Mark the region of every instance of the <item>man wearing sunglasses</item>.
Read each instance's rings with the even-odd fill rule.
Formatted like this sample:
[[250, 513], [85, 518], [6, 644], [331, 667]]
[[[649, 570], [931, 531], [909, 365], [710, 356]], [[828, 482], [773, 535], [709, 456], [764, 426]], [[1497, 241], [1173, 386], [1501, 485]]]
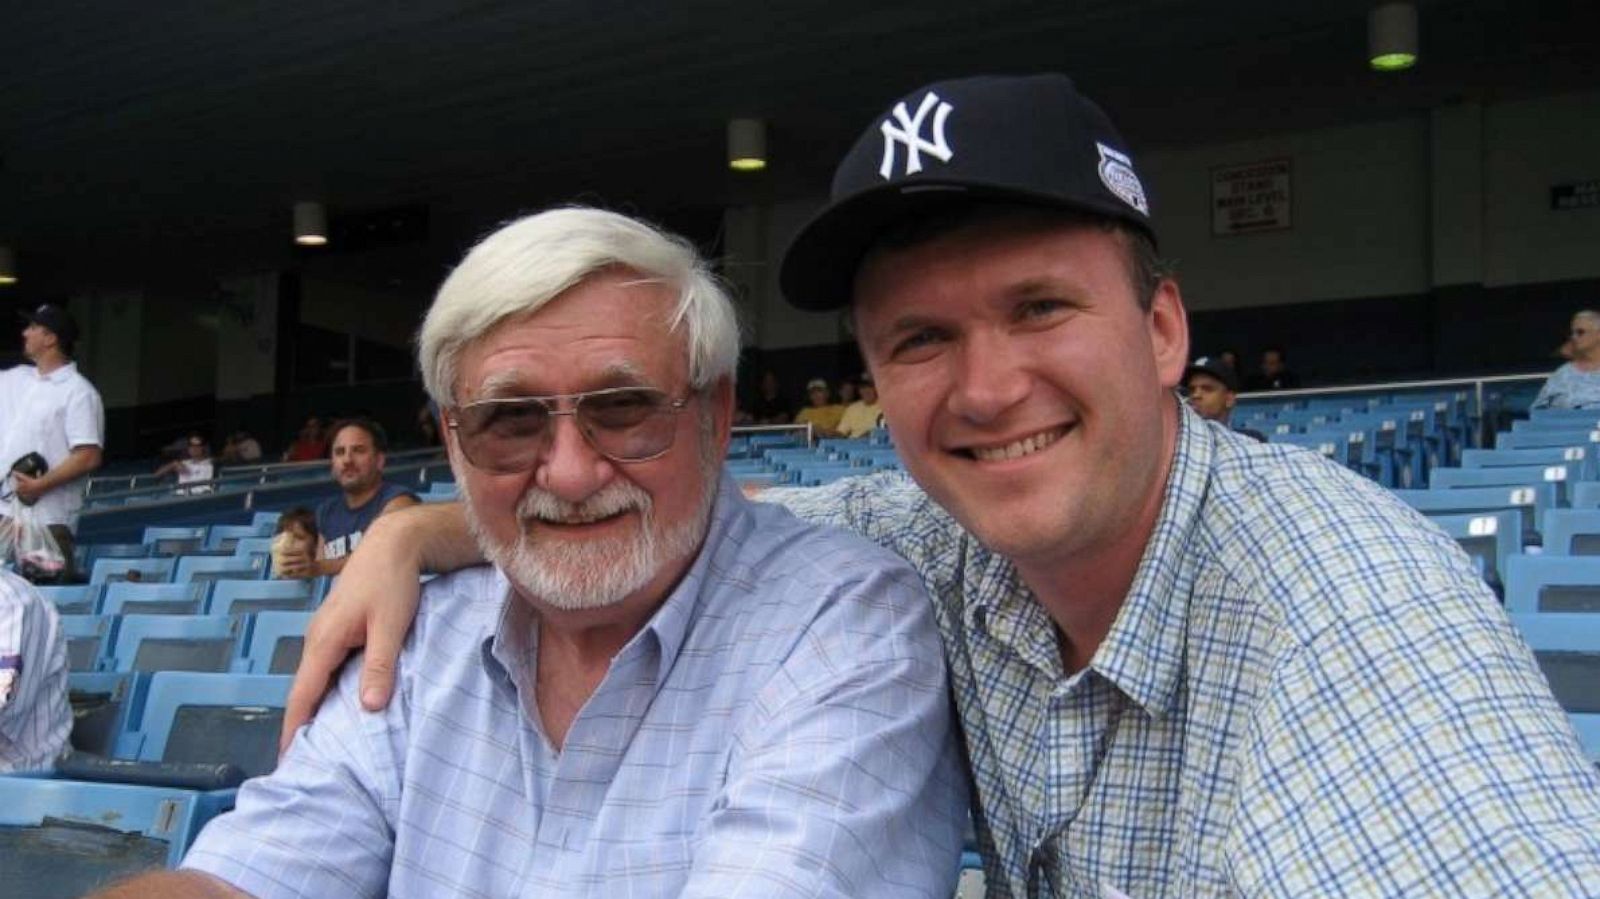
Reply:
[[479, 243], [440, 288], [418, 338], [426, 389], [441, 408], [466, 516], [480, 549], [493, 563], [431, 581], [398, 668], [399, 700], [377, 715], [359, 705], [355, 664], [270, 775], [243, 786], [236, 810], [206, 828], [178, 873], [158, 875], [124, 886], [134, 896], [241, 890], [257, 895], [317, 895], [949, 896], [954, 888], [966, 799], [938, 639], [926, 595], [907, 565], [867, 540], [803, 523], [777, 507], [747, 502], [721, 470], [731, 418], [738, 335], [731, 303], [688, 244], [618, 214], [563, 208], [516, 221]]

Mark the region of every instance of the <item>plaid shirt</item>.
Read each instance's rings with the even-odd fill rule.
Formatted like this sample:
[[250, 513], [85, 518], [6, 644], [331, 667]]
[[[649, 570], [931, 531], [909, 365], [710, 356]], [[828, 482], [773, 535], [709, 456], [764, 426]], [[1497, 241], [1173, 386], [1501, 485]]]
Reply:
[[1298, 448], [1264, 445], [1203, 422], [1186, 408], [1160, 517], [1118, 618], [1087, 669], [1064, 673], [1051, 623], [1009, 562], [984, 548], [907, 478], [890, 474], [765, 494], [809, 518], [845, 524], [896, 550], [919, 568], [934, 598], [976, 786], [974, 813], [991, 896], [1154, 897], [1234, 896], [1593, 896], [1600, 887], [1600, 775], [1585, 758], [1530, 654], [1463, 553], [1449, 538], [1376, 486]]
[[211, 821], [184, 861], [260, 897], [428, 896], [783, 897], [790, 896], [949, 897], [955, 888], [966, 794], [932, 612], [914, 572], [890, 554], [850, 534], [808, 526], [779, 509], [745, 501], [731, 481], [724, 481], [703, 553], [641, 631], [623, 648], [573, 721], [559, 752], [546, 740], [535, 703], [537, 639], [533, 617], [498, 571], [482, 566], [430, 581], [399, 667], [396, 699], [381, 713], [366, 713], [357, 706], [358, 665], [353, 663], [273, 774], [244, 784], [235, 811]]

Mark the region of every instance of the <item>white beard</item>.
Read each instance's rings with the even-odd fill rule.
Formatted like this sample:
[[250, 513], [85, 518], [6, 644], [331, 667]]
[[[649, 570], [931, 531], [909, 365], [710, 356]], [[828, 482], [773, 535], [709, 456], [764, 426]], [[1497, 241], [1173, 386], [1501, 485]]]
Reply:
[[[481, 526], [468, 493], [462, 491], [468, 527], [486, 556], [523, 593], [556, 608], [569, 611], [600, 608], [616, 604], [643, 587], [667, 565], [696, 551], [705, 536], [717, 491], [719, 462], [715, 458], [701, 471], [705, 481], [702, 497], [693, 515], [674, 523], [657, 522], [650, 495], [629, 480], [619, 478], [579, 504], [566, 502], [537, 487], [530, 487], [518, 504], [516, 515], [525, 536], [510, 544], [497, 541]], [[632, 532], [601, 539], [569, 541], [557, 538], [537, 539], [526, 535], [530, 523], [542, 521], [572, 523], [598, 520], [626, 512], [637, 514], [638, 525]]]

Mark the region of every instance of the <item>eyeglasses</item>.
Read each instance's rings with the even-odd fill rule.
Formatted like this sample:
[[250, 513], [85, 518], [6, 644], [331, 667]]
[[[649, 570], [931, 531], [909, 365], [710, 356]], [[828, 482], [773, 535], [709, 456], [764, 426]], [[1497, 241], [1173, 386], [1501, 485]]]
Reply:
[[[676, 416], [688, 402], [689, 396], [674, 400], [664, 392], [649, 388], [623, 387], [563, 395], [485, 399], [446, 411], [447, 426], [456, 433], [458, 444], [467, 461], [479, 469], [505, 474], [530, 470], [549, 446], [555, 416], [571, 415], [590, 446], [602, 456], [620, 463], [644, 462], [658, 457], [670, 450], [676, 434]], [[563, 411], [554, 407], [567, 400], [571, 407]]]

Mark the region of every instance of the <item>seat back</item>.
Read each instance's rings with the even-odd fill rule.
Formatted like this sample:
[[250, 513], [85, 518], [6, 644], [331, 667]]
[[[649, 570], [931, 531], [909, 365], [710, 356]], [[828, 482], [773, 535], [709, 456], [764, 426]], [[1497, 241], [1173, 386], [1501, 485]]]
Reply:
[[226, 763], [236, 765], [250, 777], [270, 772], [276, 765], [277, 739], [292, 678], [285, 676], [228, 674], [166, 671], [152, 675], [138, 732], [128, 743], [134, 757], [144, 761]]
[[1571, 613], [1513, 614], [1512, 621], [1529, 645], [1557, 700], [1568, 714], [1586, 753], [1593, 760], [1600, 764], [1600, 615]]
[[142, 541], [151, 548], [153, 554], [159, 556], [175, 556], [198, 551], [204, 548], [207, 526], [150, 526], [145, 528]]
[[1508, 559], [1523, 550], [1520, 515], [1511, 509], [1495, 512], [1456, 514], [1428, 514], [1428, 518], [1453, 538], [1479, 565], [1485, 579], [1498, 594], [1503, 594]]
[[64, 615], [60, 617], [62, 633], [66, 641], [70, 672], [92, 672], [98, 670], [107, 651], [109, 642], [119, 618], [98, 615]]
[[203, 585], [171, 583], [123, 582], [108, 583], [105, 587], [105, 596], [101, 608], [102, 613], [108, 615], [141, 614], [197, 615], [203, 611], [205, 593]]
[[222, 580], [212, 585], [208, 613], [214, 615], [242, 615], [274, 610], [289, 611], [308, 611], [314, 606], [312, 582], [303, 580]]
[[266, 556], [190, 556], [179, 557], [173, 580], [180, 583], [203, 582], [236, 579], [252, 580], [261, 578], [265, 572], [268, 561]]
[[136, 673], [88, 672], [72, 672], [67, 680], [74, 721], [69, 743], [73, 750], [108, 757], [115, 753], [118, 740], [130, 722], [139, 718], [148, 686], [150, 676]]
[[1567, 556], [1600, 555], [1600, 509], [1558, 509], [1546, 511], [1543, 523], [1543, 550], [1545, 554]]
[[1600, 614], [1600, 557], [1542, 555], [1514, 555], [1508, 561], [1506, 583], [1506, 611], [1515, 614], [1562, 612]]
[[96, 585], [127, 580], [142, 582], [167, 582], [171, 580], [176, 561], [172, 556], [162, 558], [104, 558], [94, 562], [91, 572], [90, 585]]
[[106, 668], [115, 671], [192, 671], [224, 672], [229, 670], [237, 650], [240, 628], [238, 620], [221, 616], [131, 615], [123, 618], [116, 634]]
[[255, 614], [252, 620], [240, 667], [258, 674], [293, 674], [298, 666], [303, 648], [304, 636], [312, 615], [308, 612], [267, 611]]
[[55, 607], [58, 615], [94, 615], [100, 612], [101, 587], [84, 584], [71, 585], [42, 585], [34, 587], [42, 597], [50, 601]]

